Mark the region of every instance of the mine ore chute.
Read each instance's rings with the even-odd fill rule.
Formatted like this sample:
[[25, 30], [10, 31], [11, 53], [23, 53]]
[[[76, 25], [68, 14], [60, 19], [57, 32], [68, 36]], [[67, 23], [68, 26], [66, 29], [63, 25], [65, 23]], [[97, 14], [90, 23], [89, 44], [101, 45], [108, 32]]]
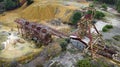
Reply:
[[44, 25], [33, 22], [30, 22], [24, 19], [16, 19], [15, 22], [19, 24], [17, 24], [18, 31], [21, 35], [22, 33], [22, 37], [23, 35], [24, 37], [36, 40], [37, 42], [41, 42], [45, 44], [49, 44], [52, 40], [51, 36], [52, 38], [52, 34], [53, 35], [57, 36], [61, 38], [65, 38], [68, 37], [68, 36], [56, 30]]

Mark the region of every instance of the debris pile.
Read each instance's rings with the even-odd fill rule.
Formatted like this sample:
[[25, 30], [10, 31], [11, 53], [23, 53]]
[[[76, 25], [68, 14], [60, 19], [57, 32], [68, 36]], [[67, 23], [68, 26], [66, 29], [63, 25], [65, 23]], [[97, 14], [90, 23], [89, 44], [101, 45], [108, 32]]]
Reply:
[[40, 2], [36, 2], [29, 6], [20, 13], [22, 18], [26, 18], [24, 19], [39, 21], [44, 20], [48, 20], [56, 18], [60, 18], [61, 19], [65, 22], [65, 21], [68, 22], [71, 17], [73, 13], [77, 8], [70, 5], [63, 5], [59, 3], [58, 4], [55, 0], [55, 2], [50, 2], [49, 4], [49, 1], [38, 1]]

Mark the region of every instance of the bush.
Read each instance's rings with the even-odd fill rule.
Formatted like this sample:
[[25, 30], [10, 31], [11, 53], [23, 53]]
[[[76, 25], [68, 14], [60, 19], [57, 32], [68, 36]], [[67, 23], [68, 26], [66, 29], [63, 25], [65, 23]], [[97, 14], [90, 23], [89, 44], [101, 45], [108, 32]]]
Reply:
[[107, 10], [107, 6], [104, 2], [104, 5], [103, 3], [101, 7], [105, 10]]
[[67, 43], [68, 44], [65, 40], [61, 42], [60, 45], [62, 49], [62, 51], [66, 51], [67, 47]]
[[113, 26], [111, 25], [105, 25], [102, 29], [103, 33], [104, 32], [110, 31], [108, 30], [113, 28]]
[[87, 14], [92, 14], [92, 12], [93, 11], [89, 10], [88, 9]]
[[83, 60], [79, 60], [77, 63], [76, 67], [91, 67], [91, 63], [89, 59], [85, 59]]
[[112, 4], [112, 5], [116, 3], [117, 0], [96, 0], [103, 3]]
[[96, 19], [100, 19], [106, 16], [105, 15], [103, 12], [97, 11], [96, 10], [95, 17]]
[[82, 16], [81, 12], [75, 12], [72, 18], [72, 24], [77, 24], [77, 23], [80, 19]]
[[102, 30], [103, 32], [107, 32], [109, 30], [105, 27], [103, 27]]
[[111, 29], [114, 27], [111, 25], [106, 25], [106, 28]]
[[91, 4], [88, 6], [93, 8], [94, 6], [95, 5]]
[[17, 4], [11, 0], [4, 0], [5, 4], [5, 7], [8, 11], [9, 10], [16, 8], [16, 6]]
[[96, 3], [99, 1], [97, 0], [92, 1], [95, 3]]
[[64, 40], [68, 43], [70, 43], [70, 39], [68, 38], [67, 38]]
[[116, 7], [117, 11], [120, 12], [120, 0], [117, 0]]

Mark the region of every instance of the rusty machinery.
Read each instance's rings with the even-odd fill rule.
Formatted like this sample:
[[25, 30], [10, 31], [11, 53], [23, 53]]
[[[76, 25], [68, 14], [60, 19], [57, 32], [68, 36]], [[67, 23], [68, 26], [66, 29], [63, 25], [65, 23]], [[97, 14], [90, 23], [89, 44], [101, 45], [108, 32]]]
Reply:
[[[88, 44], [87, 43], [88, 47], [84, 50], [88, 50], [88, 48], [91, 52], [91, 55], [93, 59], [96, 53], [97, 54], [110, 58], [113, 58], [113, 55], [118, 53], [116, 51], [116, 50], [109, 48], [111, 47], [106, 47], [104, 40], [103, 40], [101, 35], [97, 29], [93, 22], [94, 22], [94, 18], [95, 12], [96, 10], [94, 8], [90, 7], [86, 9], [89, 11], [91, 11], [91, 14], [86, 14], [82, 17], [78, 23], [78, 36], [79, 34], [78, 38], [81, 40], [85, 37], [83, 36], [87, 36], [89, 39], [90, 40]], [[93, 36], [93, 33], [91, 31], [92, 26], [95, 30], [96, 32]]]
[[30, 22], [24, 19], [16, 19], [15, 21], [17, 24], [18, 32], [21, 34], [23, 34], [21, 35], [27, 38], [34, 39], [39, 43], [40, 42], [46, 45], [50, 43], [52, 40], [51, 36], [53, 35], [63, 38], [69, 37], [68, 36], [56, 30], [44, 25], [33, 22]]
[[[86, 9], [92, 11], [92, 13], [90, 14], [85, 14], [78, 23], [78, 31], [77, 31], [79, 36], [76, 38], [72, 38], [78, 40], [83, 43], [83, 44], [87, 46], [88, 47], [84, 50], [88, 50], [88, 48], [91, 52], [91, 56], [94, 57], [96, 53], [97, 54], [102, 55], [110, 58], [114, 58], [112, 56], [115, 54], [117, 54], [116, 50], [112, 49], [108, 47], [106, 47], [104, 40], [103, 40], [101, 35], [94, 24], [95, 23], [92, 23], [94, 19], [95, 12], [96, 10], [92, 8], [88, 8]], [[33, 22], [30, 22], [24, 19], [18, 19], [14, 21], [18, 23], [17, 27], [18, 27], [19, 34], [20, 33], [23, 35], [21, 36], [26, 36], [28, 38], [36, 38], [37, 41], [46, 44], [50, 43], [52, 39], [51, 36], [53, 35], [64, 38], [68, 37], [68, 36], [56, 30], [44, 25]], [[87, 36], [90, 40], [88, 44], [86, 42], [82, 41], [82, 40], [84, 36]], [[97, 33], [93, 35], [93, 33], [91, 31], [92, 26], [95, 30], [96, 32]]]

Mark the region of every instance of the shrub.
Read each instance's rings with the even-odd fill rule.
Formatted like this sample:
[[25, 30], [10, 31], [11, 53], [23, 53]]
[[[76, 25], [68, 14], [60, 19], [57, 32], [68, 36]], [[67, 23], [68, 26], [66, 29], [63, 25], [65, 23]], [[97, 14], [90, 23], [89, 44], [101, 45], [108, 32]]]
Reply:
[[105, 10], [107, 10], [107, 6], [104, 2], [104, 5], [103, 3], [101, 7]]
[[88, 9], [87, 14], [92, 14], [92, 12], [93, 11], [89, 10]]
[[100, 19], [106, 16], [105, 15], [103, 12], [97, 11], [96, 10], [95, 17], [96, 19]]
[[116, 7], [117, 11], [120, 12], [120, 0], [117, 0]]
[[120, 41], [120, 35], [116, 35], [111, 38], [115, 39], [116, 41]]
[[77, 63], [76, 67], [91, 67], [91, 63], [89, 59], [85, 59], [83, 60], [79, 60]]
[[103, 32], [107, 32], [109, 30], [105, 27], [103, 27], [102, 30]]
[[61, 42], [60, 45], [62, 49], [62, 51], [66, 51], [67, 47], [67, 43], [68, 44], [65, 40]]
[[68, 38], [67, 38], [64, 40], [68, 43], [70, 43], [70, 39]]
[[95, 5], [91, 4], [88, 6], [93, 8], [94, 6]]
[[8, 10], [14, 9], [15, 8], [17, 4], [11, 0], [4, 0], [5, 4], [5, 8]]
[[82, 16], [81, 12], [75, 12], [72, 18], [72, 24], [77, 24], [77, 23], [80, 19]]
[[92, 1], [95, 3], [96, 3], [99, 1], [97, 0]]
[[105, 25], [102, 29], [103, 33], [104, 32], [110, 31], [108, 30], [113, 28], [113, 26], [111, 25]]
[[114, 27], [111, 25], [106, 25], [106, 28], [111, 29]]

